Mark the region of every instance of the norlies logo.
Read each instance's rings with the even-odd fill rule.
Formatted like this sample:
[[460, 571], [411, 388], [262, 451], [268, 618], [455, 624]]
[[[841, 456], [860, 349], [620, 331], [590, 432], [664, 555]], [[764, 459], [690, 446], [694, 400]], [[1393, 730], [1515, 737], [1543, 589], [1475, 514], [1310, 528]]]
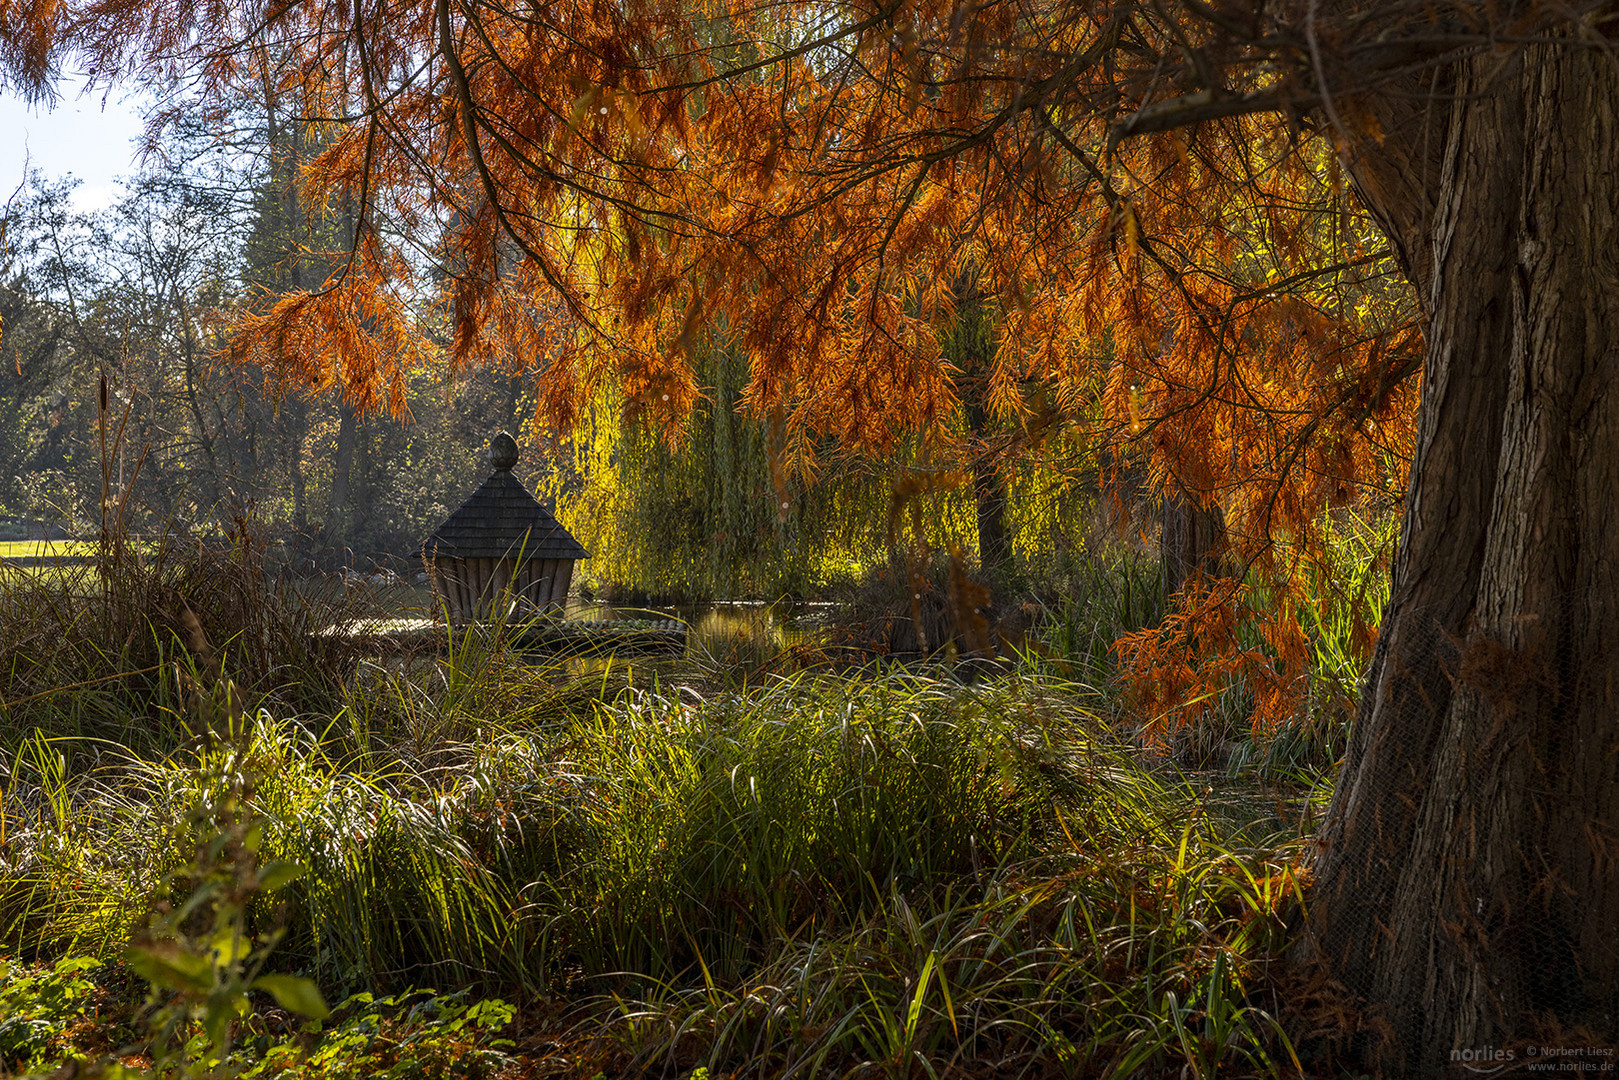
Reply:
[[1517, 1054], [1512, 1050], [1486, 1046], [1479, 1048], [1451, 1049], [1450, 1062], [1460, 1064], [1466, 1070], [1477, 1073], [1494, 1073], [1502, 1070], [1515, 1060]]

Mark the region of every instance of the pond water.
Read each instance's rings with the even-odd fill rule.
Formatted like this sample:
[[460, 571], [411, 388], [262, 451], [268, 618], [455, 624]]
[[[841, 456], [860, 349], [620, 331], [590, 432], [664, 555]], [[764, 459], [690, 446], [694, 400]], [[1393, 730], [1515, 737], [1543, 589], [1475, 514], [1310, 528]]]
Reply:
[[[677, 622], [687, 629], [685, 658], [708, 665], [753, 667], [764, 664], [799, 645], [814, 644], [823, 629], [833, 604], [821, 602], [712, 601], [700, 604], [650, 607], [607, 603], [570, 596], [564, 616], [568, 622], [609, 624], [617, 622]], [[432, 596], [424, 586], [401, 585], [363, 586], [371, 592], [363, 608], [373, 616], [339, 630], [335, 626], [327, 632], [388, 634], [430, 632], [440, 623]], [[569, 664], [583, 671], [599, 670], [607, 660], [587, 657]]]
[[763, 664], [796, 646], [812, 644], [819, 637], [832, 604], [817, 602], [785, 602], [713, 601], [701, 604], [666, 607], [640, 607], [569, 598], [566, 618], [571, 621], [608, 623], [627, 620], [676, 620], [688, 627], [686, 658], [727, 666]]
[[1329, 782], [1304, 783], [1298, 777], [1268, 781], [1253, 775], [1235, 775], [1225, 770], [1188, 772], [1183, 776], [1193, 790], [1201, 792], [1199, 802], [1203, 812], [1222, 823], [1223, 830], [1236, 841], [1263, 845], [1275, 843], [1282, 834], [1294, 836], [1307, 835], [1324, 814], [1333, 791]]
[[580, 597], [569, 596], [567, 619], [583, 622], [619, 622], [626, 619], [674, 619], [688, 626], [690, 649], [729, 649], [739, 643], [780, 650], [811, 639], [824, 623], [833, 605], [822, 602], [715, 601], [671, 607], [637, 607], [600, 601], [581, 601]]

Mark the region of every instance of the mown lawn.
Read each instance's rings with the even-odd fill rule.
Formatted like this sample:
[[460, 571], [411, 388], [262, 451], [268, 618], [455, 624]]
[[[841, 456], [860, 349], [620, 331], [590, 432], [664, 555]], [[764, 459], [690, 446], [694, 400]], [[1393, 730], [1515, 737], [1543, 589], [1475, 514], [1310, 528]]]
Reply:
[[19, 541], [0, 541], [0, 559], [39, 559], [63, 557], [87, 557], [96, 555], [99, 546], [93, 541], [71, 540], [23, 540]]

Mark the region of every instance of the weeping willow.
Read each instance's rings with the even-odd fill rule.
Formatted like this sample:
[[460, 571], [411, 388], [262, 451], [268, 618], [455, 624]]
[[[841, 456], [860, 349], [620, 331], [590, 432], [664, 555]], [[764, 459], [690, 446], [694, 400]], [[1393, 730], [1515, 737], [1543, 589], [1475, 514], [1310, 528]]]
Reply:
[[552, 491], [560, 518], [592, 550], [585, 577], [598, 585], [671, 598], [772, 598], [788, 593], [810, 593], [859, 573], [873, 558], [888, 495], [876, 473], [866, 469], [811, 485], [785, 479], [773, 468], [769, 426], [737, 409], [748, 375], [746, 359], [724, 345], [710, 343], [694, 358], [705, 395], [676, 446], [648, 429], [623, 420], [621, 402], [602, 400], [565, 450], [572, 458], [556, 475], [575, 477]]
[[[582, 578], [596, 587], [671, 599], [758, 598], [821, 593], [925, 549], [940, 558], [952, 552], [975, 558], [977, 541], [976, 507], [970, 469], [925, 447], [904, 444], [885, 460], [852, 459], [827, 446], [825, 459], [835, 462], [810, 483], [773, 469], [770, 425], [738, 408], [748, 376], [747, 359], [723, 344], [711, 342], [694, 358], [705, 395], [677, 445], [623, 418], [622, 403], [604, 398], [560, 451], [561, 459], [543, 482], [561, 520], [592, 552]], [[1014, 559], [1045, 580], [1085, 547], [1094, 505], [1094, 469], [1079, 438], [1059, 432], [1034, 454], [1026, 447], [1004, 466], [1008, 503], [1007, 523]], [[954, 474], [955, 483], [917, 485], [915, 479], [930, 472]]]

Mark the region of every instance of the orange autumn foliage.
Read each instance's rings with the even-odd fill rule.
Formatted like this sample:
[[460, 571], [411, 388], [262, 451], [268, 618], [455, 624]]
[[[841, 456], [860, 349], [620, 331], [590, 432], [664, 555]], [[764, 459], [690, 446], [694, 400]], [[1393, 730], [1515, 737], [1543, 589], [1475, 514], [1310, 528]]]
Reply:
[[[1170, 732], [1194, 722], [1231, 688], [1238, 674], [1253, 700], [1252, 724], [1256, 731], [1271, 731], [1296, 716], [1308, 692], [1311, 667], [1310, 646], [1300, 622], [1274, 603], [1255, 604], [1242, 582], [1223, 578], [1192, 581], [1181, 595], [1179, 606], [1165, 617], [1161, 626], [1125, 636], [1115, 646], [1129, 684], [1131, 705], [1144, 722], [1140, 735], [1149, 743], [1162, 745]], [[1264, 647], [1243, 643], [1243, 626], [1256, 630]], [[1369, 654], [1372, 632], [1368, 629], [1361, 645]]]
[[[196, 79], [174, 93], [214, 106], [268, 78], [329, 136], [303, 172], [307, 206], [352, 206], [360, 238], [324, 286], [241, 316], [229, 351], [301, 390], [338, 386], [357, 407], [405, 410], [404, 375], [447, 331], [452, 362], [532, 374], [544, 422], [565, 431], [609, 387], [633, 416], [675, 437], [703, 392], [689, 359], [694, 336], [723, 325], [747, 353], [751, 375], [743, 406], [779, 430], [783, 469], [813, 477], [826, 449], [880, 455], [910, 437], [964, 463], [971, 456], [957, 425], [965, 374], [946, 362], [941, 344], [965, 273], [996, 311], [998, 348], [985, 378], [987, 408], [1001, 423], [1029, 428], [1048, 405], [1154, 479], [1224, 511], [1231, 567], [1274, 583], [1277, 613], [1308, 603], [1301, 568], [1321, 558], [1317, 524], [1328, 507], [1396, 498], [1410, 453], [1421, 348], [1414, 304], [1380, 235], [1346, 189], [1332, 135], [1304, 122], [1319, 98], [1283, 11], [1272, 25], [1236, 3], [969, 3], [965, 0], [855, 0], [842, 4], [569, 0], [523, 8], [471, 0], [276, 0], [270, 3], [80, 0], [54, 23], [55, 41], [112, 69]], [[1232, 620], [1254, 617], [1233, 581], [1195, 587], [1162, 629], [1121, 644], [1120, 659], [1150, 715], [1177, 723], [1219, 678], [1246, 675], [1266, 724], [1297, 708], [1303, 651], [1297, 625], [1265, 625], [1266, 650], [1236, 648]], [[1354, 28], [1324, 17], [1311, 30], [1330, 52]], [[1335, 110], [1335, 123], [1375, 127], [1350, 94]], [[1211, 79], [1220, 93], [1173, 97]]]

